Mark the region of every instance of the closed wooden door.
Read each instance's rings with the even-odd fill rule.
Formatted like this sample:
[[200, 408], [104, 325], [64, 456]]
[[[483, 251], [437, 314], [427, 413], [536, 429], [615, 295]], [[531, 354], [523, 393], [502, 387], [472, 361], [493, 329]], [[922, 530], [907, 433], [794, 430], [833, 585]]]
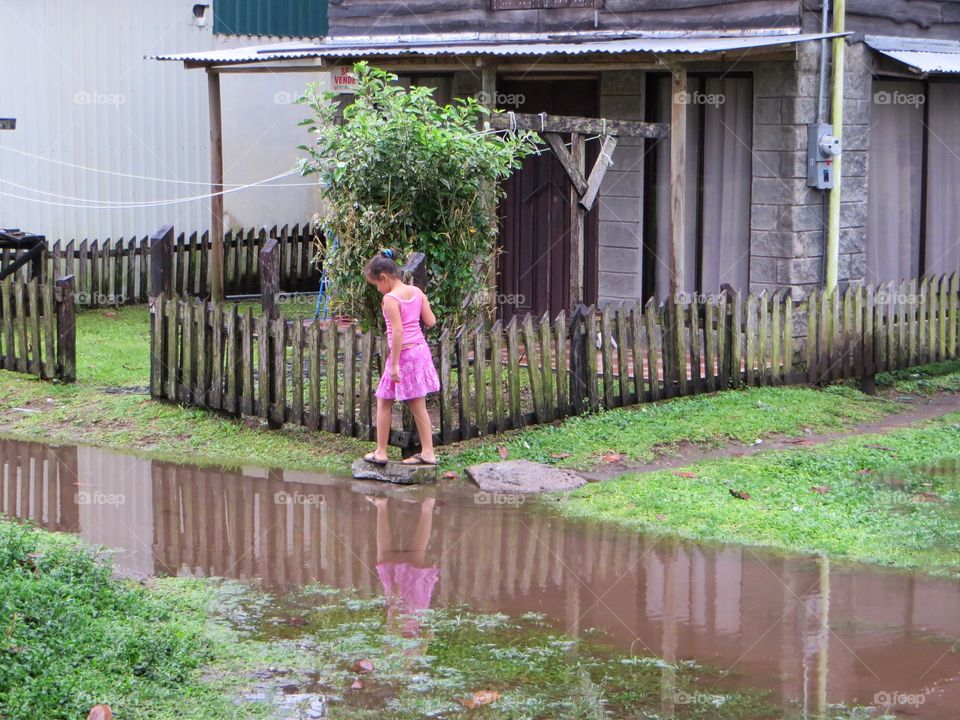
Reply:
[[[564, 168], [546, 145], [539, 155], [532, 155], [525, 159], [522, 168], [507, 181], [506, 196], [500, 205], [500, 254], [498, 260], [498, 313], [505, 323], [515, 315], [533, 314], [539, 317], [546, 311], [553, 317], [570, 306], [570, 215], [570, 182]], [[596, 117], [598, 108], [598, 82], [594, 79], [560, 80], [525, 79], [521, 80], [499, 80], [497, 93], [501, 109], [524, 113]], [[584, 291], [586, 304], [596, 302], [599, 201], [587, 215], [584, 236]], [[587, 143], [586, 164], [588, 173], [597, 155], [597, 142]]]

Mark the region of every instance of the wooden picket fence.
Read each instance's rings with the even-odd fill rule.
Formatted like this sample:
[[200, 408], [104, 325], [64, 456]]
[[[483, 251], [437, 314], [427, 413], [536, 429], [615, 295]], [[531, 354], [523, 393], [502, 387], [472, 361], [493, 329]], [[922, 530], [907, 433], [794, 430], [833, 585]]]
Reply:
[[0, 369], [30, 374], [45, 380], [75, 381], [76, 375], [75, 289], [73, 277], [60, 278], [54, 283], [40, 283], [37, 278], [27, 281], [10, 277], [0, 282]]
[[[40, 281], [45, 283], [47, 278], [73, 275], [76, 280], [78, 305], [86, 307], [112, 306], [147, 302], [151, 260], [148, 237], [133, 237], [125, 239], [55, 241], [49, 248]], [[280, 256], [280, 287], [287, 292], [318, 292], [321, 272], [314, 264], [316, 229], [309, 224], [225, 232], [224, 285], [227, 294], [256, 294], [260, 293], [259, 254], [267, 240], [273, 238], [278, 241]], [[207, 274], [211, 245], [208, 233], [179, 233], [173, 244], [172, 283], [177, 294], [202, 297], [209, 295]], [[16, 253], [4, 249], [0, 254], [0, 270], [15, 262]], [[15, 275], [26, 282], [33, 278], [34, 270], [24, 265]]]
[[[585, 307], [551, 318], [472, 323], [455, 334], [445, 330], [432, 346], [443, 389], [429, 400], [438, 443], [447, 443], [601, 410], [738, 387], [827, 382], [847, 378], [868, 378], [879, 372], [957, 357], [960, 285], [956, 274], [893, 284], [814, 293], [798, 304], [788, 291], [745, 293], [730, 290], [692, 302], [669, 301], [598, 309]], [[214, 305], [197, 300], [160, 296], [153, 315], [151, 392], [155, 398], [267, 419], [273, 426], [289, 423], [365, 439], [374, 436], [374, 392], [385, 352], [382, 338], [333, 324], [240, 313], [235, 305]], [[416, 444], [415, 434], [397, 412], [390, 443], [407, 448]]]

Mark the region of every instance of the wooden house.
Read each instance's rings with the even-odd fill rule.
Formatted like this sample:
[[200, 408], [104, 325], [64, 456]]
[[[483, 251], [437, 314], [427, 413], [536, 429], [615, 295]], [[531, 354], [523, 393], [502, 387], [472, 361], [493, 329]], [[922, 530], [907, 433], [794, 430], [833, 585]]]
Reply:
[[[956, 197], [960, 168], [960, 99], [953, 79], [960, 70], [960, 3], [944, 0], [849, 0], [824, 19], [821, 4], [785, 0], [425, 0], [329, 0], [329, 36], [319, 43], [264, 46], [238, 51], [163, 56], [212, 73], [322, 66], [335, 68], [362, 58], [398, 73], [403, 83], [434, 86], [439, 97], [470, 96], [513, 113], [669, 124], [669, 137], [620, 136], [596, 199], [583, 218], [582, 238], [578, 236], [569, 175], [555, 152], [529, 158], [510, 182], [503, 206], [498, 285], [501, 314], [556, 312], [578, 301], [607, 303], [666, 296], [672, 283], [687, 293], [711, 293], [725, 284], [750, 289], [794, 288], [798, 295], [825, 282], [830, 261], [841, 283], [876, 282], [960, 269], [960, 205]], [[833, 67], [833, 31], [842, 30], [842, 164], [838, 193], [839, 238], [828, 251], [828, 194], [808, 184], [808, 125], [829, 118]], [[586, 138], [581, 164], [586, 175], [601, 155], [602, 131]]]

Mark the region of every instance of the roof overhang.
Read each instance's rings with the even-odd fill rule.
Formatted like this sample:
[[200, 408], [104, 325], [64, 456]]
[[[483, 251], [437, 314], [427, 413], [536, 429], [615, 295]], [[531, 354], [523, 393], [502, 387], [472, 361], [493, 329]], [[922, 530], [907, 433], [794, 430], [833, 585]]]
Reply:
[[863, 38], [866, 45], [881, 54], [907, 66], [914, 73], [924, 76], [930, 74], [953, 74], [960, 73], [960, 42], [956, 41], [907, 38], [891, 36], [876, 36], [868, 35]]
[[357, 60], [399, 59], [504, 58], [578, 58], [611, 59], [626, 57], [644, 57], [655, 62], [659, 59], [701, 59], [735, 53], [735, 57], [740, 58], [755, 51], [838, 37], [838, 34], [803, 34], [798, 31], [770, 30], [754, 30], [731, 34], [676, 32], [640, 33], [601, 32], [594, 34], [572, 33], [537, 35], [472, 33], [400, 36], [335, 37], [311, 44], [292, 42], [204, 52], [156, 55], [153, 59], [183, 62], [186, 67], [203, 67], [207, 68], [252, 65], [261, 63], [292, 64], [310, 70]]

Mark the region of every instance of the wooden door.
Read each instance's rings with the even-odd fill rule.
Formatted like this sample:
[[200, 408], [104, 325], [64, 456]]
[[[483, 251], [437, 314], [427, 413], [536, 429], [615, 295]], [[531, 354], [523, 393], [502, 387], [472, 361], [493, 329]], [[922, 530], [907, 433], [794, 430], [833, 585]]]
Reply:
[[[505, 323], [513, 316], [531, 313], [538, 317], [547, 311], [553, 317], [570, 306], [570, 182], [561, 164], [547, 147], [539, 154], [526, 158], [521, 169], [507, 181], [506, 196], [500, 205], [500, 254], [498, 260], [498, 313]], [[560, 80], [523, 79], [519, 80], [498, 80], [497, 99], [512, 101], [512, 105], [500, 108], [523, 113], [597, 117], [598, 105], [598, 82], [594, 79]], [[586, 216], [584, 239], [584, 292], [587, 305], [597, 301], [597, 264], [599, 201]], [[591, 142], [587, 144], [586, 163], [588, 173], [598, 153], [598, 142]]]

